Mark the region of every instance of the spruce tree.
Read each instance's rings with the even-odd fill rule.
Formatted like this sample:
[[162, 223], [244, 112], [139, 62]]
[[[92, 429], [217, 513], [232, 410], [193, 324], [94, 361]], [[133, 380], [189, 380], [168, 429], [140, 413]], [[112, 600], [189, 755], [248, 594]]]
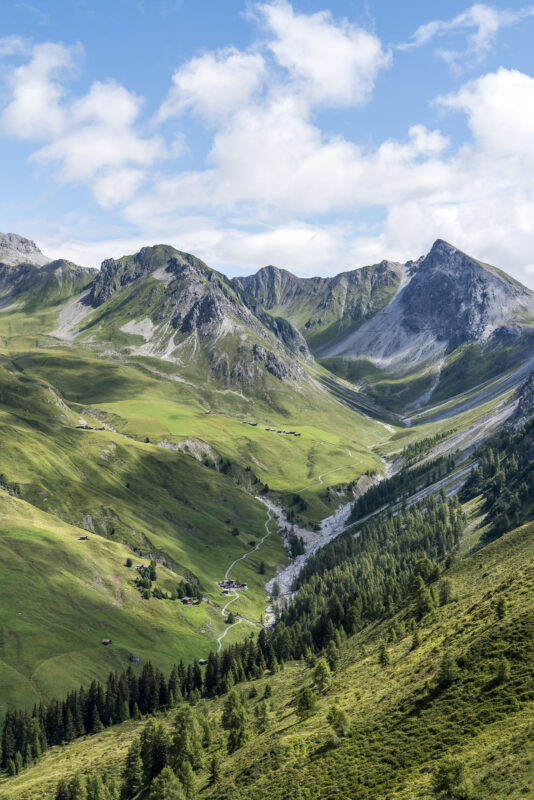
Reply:
[[202, 735], [200, 727], [195, 713], [190, 706], [184, 705], [178, 711], [175, 717], [174, 724], [174, 730], [171, 749], [173, 765], [177, 766], [185, 761], [189, 762], [194, 770], [198, 770], [202, 765], [203, 758]]
[[171, 768], [166, 766], [151, 784], [148, 800], [187, 800], [181, 783], [174, 773]]
[[136, 737], [131, 744], [127, 754], [126, 761], [122, 776], [122, 781], [121, 796], [122, 800], [128, 800], [136, 795], [141, 789], [143, 785], [143, 763], [141, 757], [141, 741]]
[[320, 658], [317, 663], [314, 670], [314, 682], [319, 692], [325, 692], [331, 682], [331, 673], [329, 665], [324, 658]]
[[496, 678], [497, 682], [500, 684], [507, 682], [510, 678], [510, 665], [508, 661], [503, 654], [499, 661], [499, 663]]
[[473, 788], [464, 764], [460, 760], [453, 758], [447, 758], [437, 767], [433, 775], [432, 782], [432, 788], [435, 796], [443, 800], [469, 800], [473, 794]]
[[440, 665], [437, 678], [438, 680], [438, 686], [441, 688], [446, 688], [459, 678], [459, 670], [456, 661], [448, 649], [443, 655]]
[[326, 658], [331, 671], [334, 673], [337, 668], [339, 661], [339, 652], [335, 642], [332, 639], [328, 644], [326, 652]]
[[311, 688], [305, 687], [299, 694], [297, 701], [297, 712], [300, 718], [303, 719], [314, 713], [317, 704], [316, 697]]
[[384, 668], [390, 664], [390, 655], [385, 643], [382, 642], [379, 649], [379, 653], [378, 658], [380, 666]]
[[216, 785], [220, 782], [221, 776], [221, 771], [220, 758], [216, 752], [212, 757], [210, 764], [210, 776], [209, 781], [211, 786]]
[[71, 779], [68, 785], [69, 796], [69, 800], [87, 800], [87, 795], [85, 778], [77, 772]]
[[192, 767], [189, 761], [186, 760], [181, 763], [177, 770], [177, 776], [182, 784], [186, 800], [198, 800], [198, 794], [195, 775]]
[[227, 697], [223, 710], [222, 723], [223, 728], [228, 731], [228, 739], [227, 744], [229, 753], [232, 753], [244, 744], [248, 737], [248, 716], [245, 708], [235, 690], [232, 690]]
[[54, 800], [70, 800], [70, 793], [68, 785], [67, 780], [63, 778], [58, 781]]

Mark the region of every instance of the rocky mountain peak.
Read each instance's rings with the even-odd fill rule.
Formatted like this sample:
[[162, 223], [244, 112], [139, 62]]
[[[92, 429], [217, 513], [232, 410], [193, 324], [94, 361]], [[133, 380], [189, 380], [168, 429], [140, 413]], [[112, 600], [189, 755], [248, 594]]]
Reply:
[[534, 314], [534, 294], [517, 282], [495, 268], [478, 261], [443, 240], [438, 239], [420, 264], [413, 277], [402, 293], [401, 300], [405, 313], [405, 326], [415, 333], [425, 330], [432, 331], [438, 340], [446, 342], [448, 347], [471, 342], [484, 342], [500, 328], [508, 327], [508, 334], [513, 335], [514, 316], [524, 309]]
[[38, 266], [42, 266], [47, 264], [52, 260], [45, 256], [33, 241], [13, 233], [0, 233], [0, 263], [9, 266], [16, 266], [20, 264], [30, 264]]

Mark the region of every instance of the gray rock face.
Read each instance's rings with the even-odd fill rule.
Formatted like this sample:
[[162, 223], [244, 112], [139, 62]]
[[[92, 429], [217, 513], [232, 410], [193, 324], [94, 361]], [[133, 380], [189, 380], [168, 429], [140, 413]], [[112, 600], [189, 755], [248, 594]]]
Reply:
[[[187, 342], [193, 342], [201, 348], [196, 357], [206, 358], [217, 378], [228, 384], [256, 380], [266, 371], [282, 380], [300, 380], [306, 377], [300, 361], [312, 359], [305, 341], [288, 320], [273, 318], [231, 281], [193, 256], [163, 245], [141, 249], [139, 253], [116, 260], [110, 259], [104, 262], [90, 289], [88, 301], [96, 310], [129, 286], [136, 287], [129, 293], [121, 293], [120, 314], [139, 316], [139, 301], [146, 307], [156, 331], [153, 338], [159, 340], [158, 346], [168, 359], [175, 348], [180, 348], [180, 360]], [[157, 355], [155, 344], [151, 351]]]
[[500, 336], [514, 338], [520, 333], [519, 314], [522, 309], [534, 314], [534, 294], [526, 288], [503, 273], [468, 256], [442, 240], [437, 240], [429, 253], [420, 263], [413, 277], [402, 294], [401, 302], [404, 312], [403, 326], [417, 334], [426, 330], [450, 348], [470, 342], [484, 343], [498, 331]]
[[437, 240], [426, 258], [406, 264], [400, 290], [388, 305], [351, 335], [331, 348], [328, 355], [340, 355], [347, 358], [367, 358], [379, 366], [398, 373], [408, 373], [423, 364], [435, 362], [460, 345], [473, 344], [500, 346], [512, 343], [533, 332], [534, 308], [534, 293], [497, 269], [477, 261], [442, 240]]
[[[267, 266], [250, 276], [234, 278], [233, 281], [267, 310], [274, 310], [300, 329], [307, 340], [319, 345], [336, 338], [341, 331], [359, 324], [382, 308], [395, 291], [400, 279], [400, 266], [386, 260], [378, 264], [344, 272], [330, 278], [300, 278], [285, 270], [272, 266]], [[322, 333], [321, 341], [314, 342], [314, 337]]]
[[511, 429], [515, 432], [534, 418], [534, 372], [531, 372], [528, 378], [520, 385], [516, 391], [515, 396], [518, 400], [517, 408], [508, 420], [506, 427]]
[[30, 264], [38, 266], [42, 266], [50, 262], [50, 259], [41, 252], [34, 242], [16, 234], [10, 233], [4, 234], [0, 232], [0, 263], [9, 266], [15, 266], [21, 264]]

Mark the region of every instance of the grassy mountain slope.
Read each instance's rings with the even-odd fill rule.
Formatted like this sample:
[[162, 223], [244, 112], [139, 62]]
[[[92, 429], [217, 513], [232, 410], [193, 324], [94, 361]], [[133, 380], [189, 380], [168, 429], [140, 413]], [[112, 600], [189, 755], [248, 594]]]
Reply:
[[[326, 485], [356, 479], [367, 470], [383, 469], [380, 459], [368, 446], [391, 435], [382, 425], [349, 410], [310, 383], [298, 389], [271, 376], [269, 395], [249, 397], [206, 380], [201, 363], [192, 362], [188, 379], [179, 375], [179, 366], [151, 357], [103, 357], [101, 348], [60, 342], [45, 333], [53, 329], [63, 303], [33, 306], [27, 294], [27, 306], [7, 309], [0, 314], [2, 353], [0, 360], [0, 470], [9, 484], [19, 484], [20, 498], [1, 489], [4, 577], [1, 593], [3, 686], [0, 715], [8, 705], [32, 705], [37, 698], [50, 698], [94, 676], [103, 677], [109, 669], [127, 665], [130, 651], [165, 667], [180, 658], [204, 657], [226, 627], [221, 612], [224, 599], [215, 585], [231, 562], [249, 552], [265, 533], [266, 509], [252, 497], [267, 483], [275, 492], [303, 490], [308, 518], [319, 519], [335, 510], [335, 502], [323, 492]], [[234, 568], [231, 576], [249, 583], [249, 587], [232, 608], [257, 624], [266, 606], [265, 582], [288, 557], [276, 534]], [[126, 557], [141, 560], [132, 549], [164, 560], [157, 583], [168, 592], [183, 578], [197, 580], [209, 602], [192, 609], [168, 600], [143, 600], [134, 584], [135, 572], [124, 567]], [[246, 629], [243, 624], [227, 634], [225, 644], [242, 637]], [[300, 437], [264, 431], [264, 427], [300, 431]], [[82, 422], [92, 427], [109, 426], [99, 431], [75, 428]], [[106, 635], [114, 640], [111, 649], [98, 644]], [[265, 576], [257, 573], [260, 560], [266, 564]], [[89, 533], [89, 542], [78, 542], [79, 534]], [[253, 418], [258, 427], [242, 424]]]
[[[0, 468], [6, 488], [0, 490], [4, 579], [1, 586], [2, 646], [0, 655], [5, 667], [1, 708], [21, 700], [21, 691], [30, 705], [37, 694], [45, 698], [62, 692], [88, 675], [104, 675], [111, 665], [127, 664], [127, 652], [139, 650], [169, 664], [178, 658], [205, 655], [225, 626], [220, 611], [223, 599], [216, 584], [232, 561], [245, 553], [265, 534], [266, 509], [252, 497], [244, 482], [238, 487], [235, 480], [188, 455], [105, 430], [95, 431], [75, 429], [80, 416], [46, 383], [5, 359], [1, 376], [2, 395]], [[183, 578], [196, 580], [211, 603], [191, 610], [174, 601], [143, 600], [134, 584], [136, 572], [123, 566], [127, 557], [140, 562], [134, 550], [163, 560], [167, 566], [161, 566], [161, 587], [168, 592]], [[286, 555], [277, 535], [272, 537], [236, 570], [235, 576], [250, 583], [250, 590], [235, 605], [235, 610], [258, 622], [265, 605], [264, 578], [256, 573], [260, 558], [265, 562], [268, 576]], [[104, 653], [99, 643], [107, 628], [113, 628], [114, 647]], [[79, 542], [77, 536], [88, 533], [89, 542]], [[98, 426], [90, 413], [84, 421]]]
[[[326, 691], [319, 694], [316, 711], [303, 721], [296, 713], [296, 698], [304, 686], [314, 686], [313, 669], [302, 663], [287, 664], [279, 674], [253, 682], [259, 696], [247, 700], [248, 687], [243, 687], [244, 701], [251, 718], [268, 682], [272, 691], [271, 726], [262, 734], [251, 733], [251, 739], [232, 756], [223, 757], [221, 785], [209, 788], [207, 769], [199, 774], [200, 797], [220, 798], [229, 794], [240, 799], [262, 797], [345, 798], [429, 798], [432, 773], [441, 759], [448, 754], [464, 761], [479, 796], [518, 800], [528, 793], [534, 774], [531, 756], [534, 695], [532, 690], [533, 586], [534, 526], [530, 524], [508, 534], [448, 569], [446, 576], [451, 585], [451, 601], [424, 617], [418, 625], [419, 644], [413, 649], [413, 637], [402, 633], [407, 611], [367, 627], [341, 645], [340, 662]], [[38, 764], [0, 786], [10, 800], [49, 797], [59, 777], [81, 769], [89, 773], [107, 768], [119, 776], [128, 745], [144, 724], [129, 722], [84, 741], [49, 751]], [[437, 679], [444, 650], [452, 652], [459, 666], [458, 677], [450, 685], [438, 687]], [[335, 735], [326, 717], [333, 704], [346, 712], [351, 726], [346, 736]], [[223, 700], [203, 701], [198, 712], [216, 721], [220, 718]], [[503, 653], [510, 663], [510, 677], [499, 684], [495, 678]], [[379, 665], [379, 644], [388, 640], [389, 666]], [[495, 605], [503, 597], [508, 605], [500, 620]]]

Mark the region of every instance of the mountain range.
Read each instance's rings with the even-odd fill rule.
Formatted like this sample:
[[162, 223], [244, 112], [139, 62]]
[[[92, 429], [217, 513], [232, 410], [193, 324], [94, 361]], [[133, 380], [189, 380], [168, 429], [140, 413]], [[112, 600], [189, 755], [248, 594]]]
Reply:
[[3, 309], [51, 303], [59, 310], [59, 324], [47, 334], [110, 353], [110, 342], [118, 355], [147, 356], [173, 363], [187, 375], [200, 364], [214, 380], [229, 389], [271, 380], [300, 382], [310, 380], [310, 366], [316, 377], [329, 375], [320, 385], [330, 387], [333, 375], [350, 383], [364, 407], [369, 399], [390, 413], [411, 419], [410, 413], [474, 390], [480, 403], [491, 382], [502, 380], [517, 385], [534, 365], [531, 357], [534, 340], [534, 293], [498, 269], [470, 257], [442, 240], [437, 240], [426, 256], [403, 264], [386, 261], [326, 278], [300, 278], [271, 265], [248, 277], [228, 279], [193, 256], [164, 245], [144, 248], [135, 255], [104, 261], [98, 273], [61, 260], [49, 261], [30, 240], [10, 234], [0, 236], [0, 280]]
[[[424, 798], [434, 791], [441, 767], [457, 798], [523, 798], [530, 781], [532, 620], [534, 293], [497, 269], [438, 239], [427, 255], [405, 263], [386, 261], [326, 277], [301, 278], [273, 265], [231, 280], [193, 255], [166, 245], [149, 246], [92, 270], [45, 256], [33, 242], [15, 234], [0, 234], [0, 719], [2, 727], [0, 795], [13, 800], [97, 798], [134, 800], [163, 796], [245, 800], [270, 794], [275, 798]], [[175, 759], [181, 735], [195, 757], [188, 767]]]

